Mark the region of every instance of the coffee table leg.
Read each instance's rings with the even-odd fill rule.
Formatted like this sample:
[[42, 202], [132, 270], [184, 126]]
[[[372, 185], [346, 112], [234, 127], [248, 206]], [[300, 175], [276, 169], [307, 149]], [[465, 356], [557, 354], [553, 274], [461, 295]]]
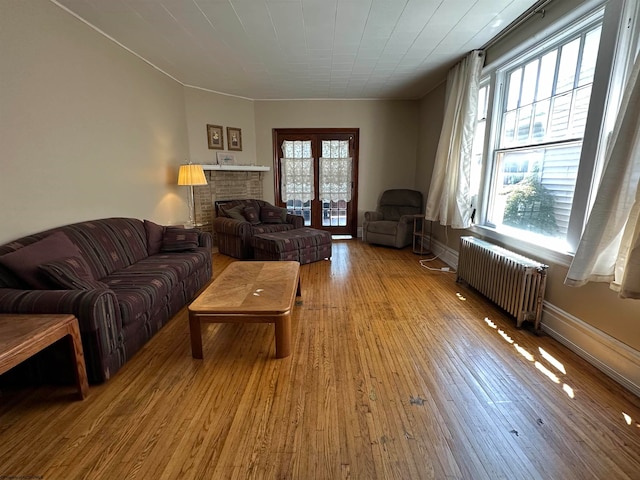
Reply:
[[276, 358], [284, 358], [290, 355], [291, 351], [291, 315], [289, 314], [278, 318], [275, 322], [275, 332], [276, 354]]
[[192, 355], [193, 358], [201, 359], [203, 358], [202, 343], [201, 328], [201, 324], [200, 320], [197, 316], [190, 313], [189, 318]]
[[68, 342], [73, 353], [73, 358], [75, 366], [74, 370], [77, 388], [81, 399], [87, 398], [89, 388], [83, 351], [82, 343], [78, 326], [77, 320], [74, 319], [74, 321], [69, 329]]

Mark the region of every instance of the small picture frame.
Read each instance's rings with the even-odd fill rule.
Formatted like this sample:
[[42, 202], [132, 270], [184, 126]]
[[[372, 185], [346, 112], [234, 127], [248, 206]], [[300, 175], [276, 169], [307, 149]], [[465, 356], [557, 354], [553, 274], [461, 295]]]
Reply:
[[217, 149], [222, 150], [224, 145], [223, 144], [223, 126], [207, 124], [207, 129], [208, 149]]
[[217, 161], [219, 165], [235, 165], [235, 155], [231, 153], [225, 152], [216, 152]]
[[237, 151], [242, 151], [242, 145], [241, 128], [227, 127], [227, 146], [228, 150]]

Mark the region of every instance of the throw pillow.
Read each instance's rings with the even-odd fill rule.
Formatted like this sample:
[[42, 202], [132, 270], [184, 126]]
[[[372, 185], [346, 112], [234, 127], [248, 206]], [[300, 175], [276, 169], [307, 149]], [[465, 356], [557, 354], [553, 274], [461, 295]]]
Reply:
[[10, 253], [0, 256], [0, 263], [12, 271], [22, 280], [33, 289], [48, 289], [50, 286], [39, 270], [37, 266], [62, 258], [73, 256], [82, 257], [81, 253], [78, 247], [62, 232], [56, 232], [38, 241]]
[[153, 255], [159, 253], [161, 248], [165, 227], [145, 219], [144, 224], [146, 234], [147, 242], [147, 251], [148, 255]]
[[86, 262], [83, 258], [75, 256], [71, 256], [43, 264], [38, 267], [40, 271], [54, 286], [70, 290], [80, 290], [105, 289], [109, 287], [102, 282], [94, 279]]
[[260, 216], [257, 210], [253, 207], [245, 207], [243, 211], [244, 216], [252, 225], [256, 225], [260, 223]]
[[231, 208], [225, 209], [224, 206], [220, 206], [219, 208], [222, 214], [227, 217], [244, 222], [246, 220], [243, 214], [244, 205], [237, 205]]
[[195, 249], [199, 245], [198, 238], [199, 231], [195, 229], [188, 229], [177, 227], [166, 227], [162, 241], [161, 252], [181, 252]]
[[260, 210], [260, 219], [262, 223], [286, 223], [287, 210], [276, 206], [268, 205], [263, 205]]

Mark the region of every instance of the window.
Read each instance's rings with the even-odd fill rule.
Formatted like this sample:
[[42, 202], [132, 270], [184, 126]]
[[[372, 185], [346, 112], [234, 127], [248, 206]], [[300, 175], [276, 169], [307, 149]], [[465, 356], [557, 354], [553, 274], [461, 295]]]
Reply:
[[489, 229], [489, 235], [514, 244], [521, 240], [560, 252], [574, 252], [588, 213], [589, 193], [598, 183], [600, 149], [607, 134], [605, 117], [615, 96], [609, 90], [621, 65], [628, 61], [624, 56], [628, 48], [621, 44], [623, 18], [637, 7], [629, 2], [608, 2], [616, 8], [601, 8], [568, 25], [553, 35], [546, 35], [542, 43], [525, 48], [526, 53], [514, 59], [506, 59], [485, 70], [479, 94], [478, 117], [472, 164], [472, 183], [484, 164], [484, 176], [480, 175], [480, 201], [478, 225]]

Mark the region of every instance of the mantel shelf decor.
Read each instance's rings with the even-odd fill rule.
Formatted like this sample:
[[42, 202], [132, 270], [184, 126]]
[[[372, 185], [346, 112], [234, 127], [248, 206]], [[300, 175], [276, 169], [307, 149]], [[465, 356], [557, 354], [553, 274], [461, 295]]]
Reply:
[[270, 171], [270, 166], [252, 165], [202, 165], [203, 170], [231, 171], [254, 171], [261, 172]]

